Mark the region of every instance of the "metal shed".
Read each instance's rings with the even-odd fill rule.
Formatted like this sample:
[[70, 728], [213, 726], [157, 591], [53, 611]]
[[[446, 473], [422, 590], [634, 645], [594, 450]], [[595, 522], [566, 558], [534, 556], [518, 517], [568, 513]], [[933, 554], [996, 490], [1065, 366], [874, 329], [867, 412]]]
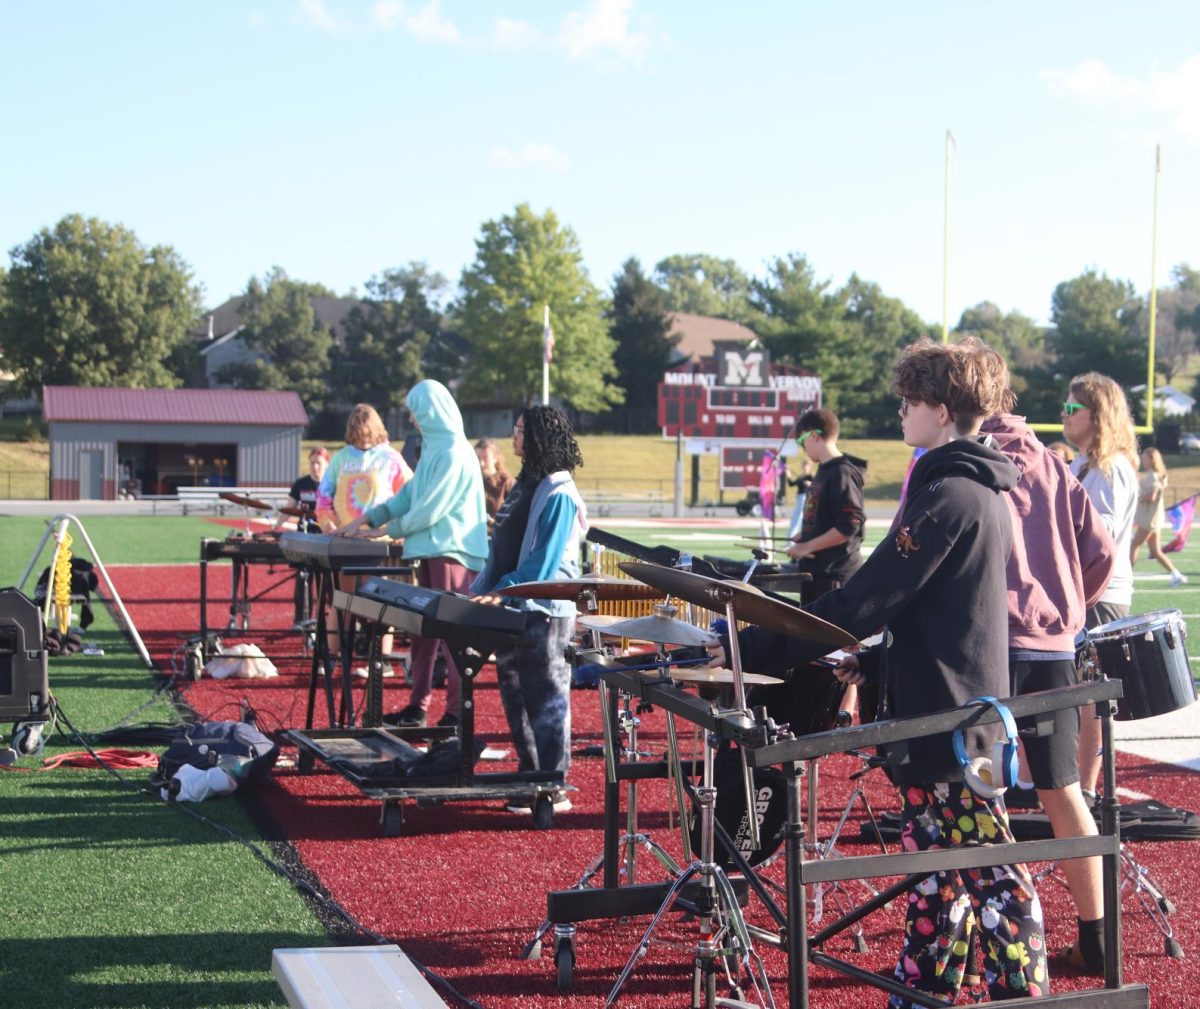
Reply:
[[176, 390], [45, 386], [43, 390], [43, 413], [49, 429], [51, 498], [57, 499], [115, 499], [120, 495], [173, 494], [179, 486], [290, 486], [298, 474], [301, 438], [309, 418], [296, 392], [180, 389]]

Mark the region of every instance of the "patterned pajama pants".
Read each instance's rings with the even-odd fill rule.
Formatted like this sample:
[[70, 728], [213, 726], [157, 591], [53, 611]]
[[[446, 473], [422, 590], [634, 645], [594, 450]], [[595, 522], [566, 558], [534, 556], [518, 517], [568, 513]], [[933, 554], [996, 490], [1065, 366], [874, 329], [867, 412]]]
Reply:
[[[1048, 995], [1049, 989], [1042, 909], [1025, 865], [1007, 865], [941, 872], [927, 878], [909, 892], [904, 946], [895, 971], [896, 981], [953, 1003], [962, 983], [972, 932], [983, 953], [985, 977], [991, 1000]], [[905, 851], [935, 850], [1013, 840], [1002, 801], [980, 799], [959, 783], [902, 787], [902, 846]], [[889, 1001], [890, 1009], [905, 1009], [912, 1004], [894, 995]]]
[[538, 614], [529, 617], [525, 635], [533, 640], [533, 647], [500, 650], [495, 654], [501, 701], [513, 736], [521, 770], [560, 770], [566, 775], [570, 760], [570, 700], [571, 670], [565, 656], [565, 648], [570, 643], [575, 617], [551, 617]]

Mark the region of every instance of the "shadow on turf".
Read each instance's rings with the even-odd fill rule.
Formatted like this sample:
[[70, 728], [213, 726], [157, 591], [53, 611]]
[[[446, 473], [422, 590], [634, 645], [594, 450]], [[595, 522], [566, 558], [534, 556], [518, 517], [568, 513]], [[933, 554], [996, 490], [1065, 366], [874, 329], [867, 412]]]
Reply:
[[[143, 1006], [195, 1007], [277, 1005], [283, 1002], [279, 987], [269, 973], [272, 949], [313, 946], [313, 934], [286, 932], [209, 932], [98, 937], [87, 935], [53, 938], [8, 939], [4, 944], [5, 989], [14, 999], [8, 1003], [28, 1009], [93, 1006], [97, 1009], [131, 1009]], [[101, 978], [107, 973], [120, 978], [143, 978], [105, 983]], [[54, 978], [46, 977], [46, 965], [54, 964]]]

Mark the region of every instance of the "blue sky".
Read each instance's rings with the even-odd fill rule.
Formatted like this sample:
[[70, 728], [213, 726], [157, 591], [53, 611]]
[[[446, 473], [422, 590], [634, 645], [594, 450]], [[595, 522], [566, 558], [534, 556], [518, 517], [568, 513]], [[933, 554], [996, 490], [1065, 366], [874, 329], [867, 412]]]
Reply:
[[1155, 142], [1163, 147], [1159, 278], [1181, 261], [1200, 268], [1200, 5], [1191, 3], [840, 4], [639, 0], [492, 0], [295, 0], [193, 3], [0, 0], [0, 65], [6, 69], [6, 154], [0, 161], [0, 242], [5, 252], [71, 211], [124, 223], [146, 244], [172, 244], [190, 265], [213, 306], [274, 265], [346, 293], [383, 269], [421, 258], [454, 281], [472, 259], [480, 225], [526, 200], [539, 212], [551, 207], [577, 233], [591, 277], [603, 289], [630, 254], [648, 268], [669, 253], [702, 252], [732, 258], [754, 275], [778, 254], [805, 253], [821, 277], [839, 285], [855, 270], [933, 322], [941, 320], [944, 137], [953, 130], [951, 319], [985, 298], [1045, 322], [1054, 285], [1092, 267], [1149, 289]]

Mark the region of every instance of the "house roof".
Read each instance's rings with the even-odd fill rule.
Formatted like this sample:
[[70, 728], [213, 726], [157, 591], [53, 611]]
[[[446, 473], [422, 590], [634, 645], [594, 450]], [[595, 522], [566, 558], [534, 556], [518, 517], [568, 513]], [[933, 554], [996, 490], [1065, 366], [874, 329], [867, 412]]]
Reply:
[[44, 386], [43, 391], [43, 415], [47, 422], [76, 421], [160, 424], [192, 424], [201, 423], [282, 426], [306, 426], [309, 420], [298, 394], [293, 391], [269, 391], [178, 389], [133, 389], [123, 388]]
[[[244, 300], [243, 296], [235, 296], [203, 316], [192, 334], [203, 352], [239, 332], [245, 326], [241, 316], [241, 308]], [[333, 332], [335, 341], [341, 346], [343, 341], [343, 329], [346, 318], [353, 309], [367, 304], [360, 299], [313, 296], [311, 302], [316, 318]], [[209, 342], [209, 322], [212, 318], [212, 332], [213, 340]]]
[[673, 312], [668, 315], [671, 325], [668, 335], [681, 337], [673, 349], [672, 363], [676, 364], [686, 360], [695, 361], [713, 356], [715, 344], [719, 342], [747, 343], [755, 339], [756, 335], [750, 328], [731, 320], [681, 312]]

